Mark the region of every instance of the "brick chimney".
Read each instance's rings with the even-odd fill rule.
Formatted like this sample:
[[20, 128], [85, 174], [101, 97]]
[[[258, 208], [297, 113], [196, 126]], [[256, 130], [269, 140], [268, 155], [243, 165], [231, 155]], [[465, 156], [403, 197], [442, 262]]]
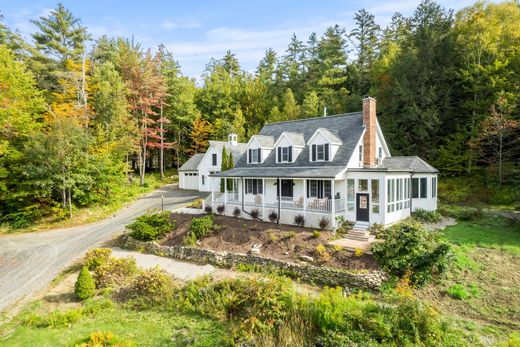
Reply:
[[373, 97], [366, 96], [363, 100], [363, 123], [366, 128], [365, 131], [363, 141], [363, 167], [375, 167], [377, 163], [376, 160], [376, 133], [377, 129], [376, 120], [376, 101]]

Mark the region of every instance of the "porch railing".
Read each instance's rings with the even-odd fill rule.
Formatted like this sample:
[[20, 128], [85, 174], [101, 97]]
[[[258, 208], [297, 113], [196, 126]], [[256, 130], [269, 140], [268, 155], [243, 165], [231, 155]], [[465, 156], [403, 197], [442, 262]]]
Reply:
[[[330, 199], [308, 198], [306, 202], [305, 210], [312, 212], [332, 212], [332, 203], [334, 203], [334, 208], [335, 212], [340, 212], [345, 210], [345, 203], [344, 199], [337, 198], [333, 200]], [[280, 209], [303, 210], [304, 205], [304, 201], [303, 197], [291, 197], [281, 196]], [[264, 196], [260, 195], [256, 195], [251, 198], [249, 197], [244, 203], [244, 205], [249, 206], [261, 207], [262, 205], [268, 208], [278, 208], [278, 200], [262, 202]], [[236, 192], [228, 192], [225, 200], [229, 203], [241, 203], [241, 196]], [[215, 193], [215, 203], [224, 203], [224, 193]]]

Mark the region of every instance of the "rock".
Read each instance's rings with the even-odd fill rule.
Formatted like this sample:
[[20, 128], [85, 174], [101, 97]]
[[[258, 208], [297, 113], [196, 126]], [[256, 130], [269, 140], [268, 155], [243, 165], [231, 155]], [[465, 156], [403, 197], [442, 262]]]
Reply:
[[312, 257], [305, 255], [301, 255], [300, 254], [299, 259], [306, 262], [314, 262], [314, 259]]
[[287, 252], [283, 252], [284, 255], [289, 255], [289, 252], [285, 251]]
[[250, 251], [250, 254], [260, 254], [260, 249], [262, 245], [263, 244], [254, 244]]

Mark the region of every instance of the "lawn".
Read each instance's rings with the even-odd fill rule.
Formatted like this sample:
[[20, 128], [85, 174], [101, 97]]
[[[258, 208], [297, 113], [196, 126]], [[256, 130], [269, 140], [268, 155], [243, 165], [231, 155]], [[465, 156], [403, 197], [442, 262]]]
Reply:
[[478, 331], [483, 335], [498, 339], [511, 332], [520, 330], [520, 261], [520, 222], [500, 217], [487, 216], [471, 221], [461, 221], [457, 224], [449, 227], [442, 231], [443, 238], [453, 245], [456, 257], [454, 263], [455, 267], [445, 279], [439, 283], [429, 285], [416, 291], [419, 297], [430, 302], [444, 313], [452, 315], [468, 329]]
[[55, 327], [39, 327], [30, 323], [30, 318], [38, 308], [39, 304], [35, 303], [19, 317], [17, 321], [0, 328], [0, 346], [72, 346], [87, 337], [90, 333], [99, 331], [112, 333], [120, 339], [133, 342], [137, 346], [215, 346], [222, 345], [223, 328], [221, 324], [212, 320], [193, 315], [184, 315], [171, 311], [152, 309], [139, 311], [134, 309], [127, 309], [118, 304], [100, 305], [95, 312], [90, 314], [76, 322], [64, 324], [58, 319]]
[[447, 227], [443, 232], [443, 237], [450, 242], [460, 246], [471, 248], [478, 247], [490, 249], [503, 250], [513, 255], [520, 256], [520, 221], [516, 221], [500, 217], [495, 217], [489, 216], [473, 221], [460, 221], [455, 225]]

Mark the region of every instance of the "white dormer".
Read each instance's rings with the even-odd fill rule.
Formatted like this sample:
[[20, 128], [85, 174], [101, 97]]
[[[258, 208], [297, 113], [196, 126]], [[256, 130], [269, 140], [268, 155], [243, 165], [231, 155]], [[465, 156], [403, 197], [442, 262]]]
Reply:
[[270, 153], [274, 147], [274, 141], [273, 137], [269, 136], [257, 135], [253, 135], [247, 145], [246, 150], [247, 164], [258, 164], [263, 163], [265, 159]]
[[276, 163], [293, 163], [302, 151], [305, 145], [303, 134], [288, 132], [283, 132], [278, 139], [274, 145], [276, 156]]
[[309, 150], [309, 162], [325, 162], [332, 161], [334, 157], [342, 142], [337, 134], [333, 131], [323, 128], [318, 128], [312, 136], [307, 143]]
[[238, 144], [238, 138], [237, 134], [233, 133], [230, 133], [228, 136], [228, 142], [233, 146], [239, 145]]

